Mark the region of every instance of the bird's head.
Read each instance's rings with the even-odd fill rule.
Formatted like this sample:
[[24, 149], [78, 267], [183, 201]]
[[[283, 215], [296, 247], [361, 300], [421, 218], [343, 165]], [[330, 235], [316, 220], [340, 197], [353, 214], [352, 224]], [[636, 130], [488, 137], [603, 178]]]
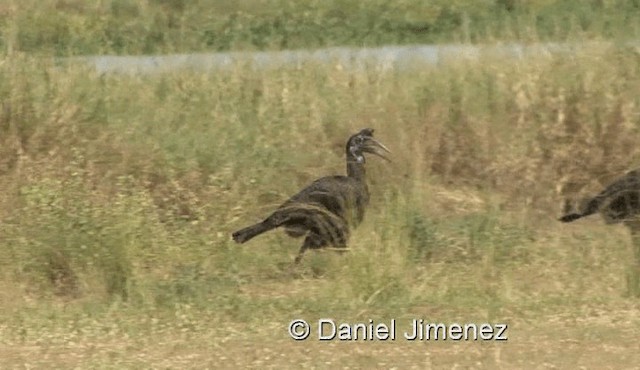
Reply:
[[375, 139], [373, 137], [374, 130], [370, 128], [366, 128], [350, 137], [347, 143], [347, 151], [349, 155], [359, 163], [365, 163], [364, 153], [370, 153], [379, 156], [387, 161], [391, 161], [385, 155], [385, 153], [390, 153], [390, 150], [384, 145]]

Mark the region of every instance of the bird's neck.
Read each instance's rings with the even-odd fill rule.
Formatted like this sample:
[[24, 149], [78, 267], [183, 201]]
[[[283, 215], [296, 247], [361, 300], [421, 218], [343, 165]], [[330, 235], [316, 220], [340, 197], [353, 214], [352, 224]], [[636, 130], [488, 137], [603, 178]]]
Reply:
[[364, 163], [357, 162], [356, 158], [347, 158], [347, 173], [348, 177], [350, 177], [360, 181], [365, 182], [365, 177], [366, 173]]

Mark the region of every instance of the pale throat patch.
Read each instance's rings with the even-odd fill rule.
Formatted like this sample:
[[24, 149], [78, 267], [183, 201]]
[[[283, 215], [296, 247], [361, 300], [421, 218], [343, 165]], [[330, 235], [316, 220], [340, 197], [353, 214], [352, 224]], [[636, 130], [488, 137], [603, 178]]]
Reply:
[[356, 153], [356, 148], [352, 147], [350, 150], [351, 154], [355, 157], [357, 162], [360, 163], [364, 163], [365, 161], [364, 155]]

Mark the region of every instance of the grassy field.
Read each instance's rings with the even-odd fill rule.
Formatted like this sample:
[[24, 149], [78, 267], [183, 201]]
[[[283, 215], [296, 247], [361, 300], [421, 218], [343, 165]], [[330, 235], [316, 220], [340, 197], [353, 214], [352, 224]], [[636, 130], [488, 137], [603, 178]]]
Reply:
[[[592, 193], [640, 162], [640, 50], [618, 46], [620, 41], [638, 38], [638, 1], [396, 1], [393, 6], [381, 1], [224, 1], [103, 1], [93, 5], [83, 1], [0, 1], [0, 256], [0, 368], [613, 368], [636, 368], [640, 362], [640, 299], [629, 294], [627, 280], [635, 267], [630, 232], [622, 226], [606, 226], [597, 216], [568, 225], [557, 222], [565, 200]], [[399, 71], [373, 65], [355, 71], [336, 63], [259, 71], [240, 64], [224, 75], [179, 72], [148, 76], [100, 75], [82, 65], [57, 66], [52, 56], [103, 53], [130, 54], [224, 50], [263, 50], [340, 45], [376, 45], [392, 43], [533, 41], [602, 40], [601, 45], [580, 54], [505, 61], [487, 56], [476, 62], [455, 62], [439, 67], [416, 66]], [[298, 268], [290, 268], [300, 242], [274, 231], [239, 247], [230, 240], [230, 232], [259, 219], [315, 177], [344, 172], [344, 144], [349, 135], [365, 126], [375, 128], [377, 137], [393, 151], [393, 164], [371, 158], [367, 164], [373, 200], [364, 223], [353, 233], [348, 255], [311, 251]], [[506, 323], [507, 342], [346, 342], [292, 341], [286, 326], [298, 317], [314, 324], [320, 317], [351, 323], [397, 319], [403, 330], [413, 318], [438, 323]]]
[[407, 0], [388, 1], [380, 0], [343, 0], [339, 1], [317, 0], [107, 0], [96, 2], [81, 0], [0, 0], [0, 49], [36, 53], [67, 55], [108, 54], [136, 54], [236, 50], [273, 50], [297, 48], [312, 48], [340, 45], [366, 46], [421, 43], [519, 41], [523, 42], [595, 39], [637, 39], [640, 35], [640, 3], [636, 0], [434, 0], [427, 1]]
[[[13, 52], [0, 61], [0, 190], [0, 357], [7, 368], [208, 368], [239, 366], [259, 368], [449, 368], [635, 368], [640, 361], [640, 300], [627, 296], [626, 277], [632, 267], [633, 253], [628, 232], [623, 226], [606, 226], [596, 217], [568, 225], [557, 223], [564, 199], [597, 191], [607, 182], [639, 163], [640, 155], [640, 53], [604, 42], [601, 48], [577, 55], [506, 62], [489, 58], [435, 68], [419, 66], [398, 72], [374, 66], [354, 71], [335, 63], [257, 72], [240, 64], [228, 74], [181, 73], [146, 76], [99, 75], [78, 65], [61, 69], [46, 59]], [[300, 242], [275, 231], [239, 247], [230, 240], [231, 231], [264, 217], [272, 208], [314, 178], [344, 171], [344, 142], [350, 134], [363, 127], [375, 127], [377, 137], [394, 152], [391, 165], [373, 158], [368, 163], [372, 202], [365, 222], [353, 234], [349, 254], [309, 253], [299, 268], [289, 269]], [[314, 321], [325, 317], [352, 323], [396, 319], [405, 326], [413, 318], [446, 323], [508, 323], [507, 342], [344, 342], [292, 341], [285, 328], [294, 317]]]

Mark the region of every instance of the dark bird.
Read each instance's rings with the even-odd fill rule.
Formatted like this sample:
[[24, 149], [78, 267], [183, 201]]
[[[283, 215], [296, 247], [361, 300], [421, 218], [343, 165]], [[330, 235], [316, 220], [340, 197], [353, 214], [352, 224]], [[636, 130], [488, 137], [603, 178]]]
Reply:
[[365, 153], [375, 154], [388, 161], [384, 152], [391, 153], [385, 146], [373, 137], [374, 129], [366, 128], [348, 138], [346, 146], [346, 158], [347, 176], [327, 176], [316, 180], [286, 201], [263, 221], [234, 232], [232, 236], [237, 243], [244, 243], [258, 235], [273, 229], [284, 227], [286, 233], [292, 237], [306, 236], [295, 260], [297, 265], [307, 249], [318, 249], [330, 246], [338, 248], [346, 248], [351, 229], [360, 224], [363, 219], [370, 197], [365, 175]]
[[640, 297], [640, 168], [629, 172], [609, 185], [595, 197], [583, 199], [576, 212], [568, 212], [559, 219], [563, 222], [570, 222], [599, 212], [607, 224], [621, 223], [630, 229], [633, 246], [633, 257], [627, 277], [627, 288], [630, 295]]
[[607, 224], [626, 223], [635, 221], [640, 214], [640, 168], [629, 172], [609, 185], [602, 191], [594, 197], [583, 199], [578, 207], [577, 211], [569, 211], [558, 220], [564, 222], [571, 222], [576, 220], [599, 212]]

